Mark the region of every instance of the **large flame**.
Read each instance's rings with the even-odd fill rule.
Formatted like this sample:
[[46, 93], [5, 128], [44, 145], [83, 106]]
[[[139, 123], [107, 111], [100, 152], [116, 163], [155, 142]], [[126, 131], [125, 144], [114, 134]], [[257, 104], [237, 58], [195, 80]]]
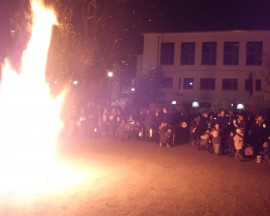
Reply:
[[[17, 179], [30, 173], [34, 175], [39, 172], [45, 172], [45, 168], [52, 168], [46, 166], [53, 158], [56, 146], [57, 137], [62, 126], [60, 115], [64, 94], [61, 94], [57, 97], [53, 97], [50, 93], [50, 89], [48, 83], [46, 83], [45, 75], [47, 56], [50, 43], [53, 25], [57, 24], [56, 17], [52, 9], [47, 8], [38, 0], [32, 0], [31, 3], [33, 19], [30, 39], [26, 49], [23, 53], [21, 69], [19, 73], [13, 70], [7, 59], [2, 69], [2, 79], [0, 89], [0, 166], [1, 176], [10, 176], [18, 181]], [[0, 184], [4, 182], [2, 177], [0, 177]], [[6, 178], [7, 182], [11, 179]]]

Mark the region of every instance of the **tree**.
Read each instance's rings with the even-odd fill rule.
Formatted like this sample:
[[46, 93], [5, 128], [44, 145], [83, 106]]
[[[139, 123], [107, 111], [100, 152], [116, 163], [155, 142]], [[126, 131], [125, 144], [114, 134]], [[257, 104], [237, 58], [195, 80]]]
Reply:
[[157, 69], [153, 69], [155, 70], [148, 71], [150, 72], [142, 75], [143, 76], [138, 77], [136, 88], [135, 100], [137, 105], [141, 107], [147, 106], [152, 103], [160, 103], [159, 99], [161, 94], [161, 88], [160, 84], [161, 76], [161, 71]]
[[264, 54], [263, 57], [263, 63], [265, 67], [264, 67], [265, 69], [261, 71], [261, 75], [266, 85], [267, 86], [263, 87], [263, 91], [270, 94], [270, 60], [268, 55], [266, 54]]

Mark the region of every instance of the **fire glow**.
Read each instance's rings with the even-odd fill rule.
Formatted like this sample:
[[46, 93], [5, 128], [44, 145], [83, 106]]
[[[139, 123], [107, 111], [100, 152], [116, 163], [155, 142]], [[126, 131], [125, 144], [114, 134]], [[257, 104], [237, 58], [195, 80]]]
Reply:
[[2, 67], [2, 79], [0, 87], [0, 170], [1, 174], [0, 185], [0, 189], [11, 187], [14, 189], [24, 188], [24, 190], [33, 190], [37, 181], [44, 178], [48, 178], [48, 174], [55, 177], [62, 175], [60, 179], [72, 179], [71, 176], [67, 177], [67, 170], [62, 168], [62, 174], [56, 162], [55, 153], [57, 145], [57, 138], [62, 127], [62, 122], [60, 118], [60, 114], [64, 97], [64, 92], [54, 98], [50, 92], [50, 88], [46, 80], [45, 75], [47, 56], [50, 44], [53, 26], [57, 24], [56, 17], [53, 10], [44, 6], [39, 0], [31, 0], [32, 14], [32, 21], [31, 36], [27, 46], [22, 56], [22, 64], [19, 73], [13, 70], [7, 59]]

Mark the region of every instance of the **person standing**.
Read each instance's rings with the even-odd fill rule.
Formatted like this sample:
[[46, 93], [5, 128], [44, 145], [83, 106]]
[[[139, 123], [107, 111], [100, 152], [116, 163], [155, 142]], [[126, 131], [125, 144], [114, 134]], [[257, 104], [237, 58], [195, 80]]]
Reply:
[[212, 142], [214, 149], [215, 156], [216, 155], [220, 155], [220, 147], [221, 143], [220, 128], [219, 124], [215, 124], [215, 125], [211, 132], [212, 138]]
[[200, 142], [200, 138], [208, 128], [208, 114], [205, 110], [201, 115], [201, 118], [200, 116], [199, 121], [194, 134], [195, 146], [198, 147], [199, 147]]
[[172, 144], [170, 139], [172, 134], [172, 129], [170, 123], [171, 125], [171, 117], [166, 107], [165, 106], [162, 110], [161, 116], [160, 117], [159, 134], [160, 135], [159, 142], [161, 147], [166, 143], [167, 147], [170, 147]]
[[249, 136], [249, 141], [252, 146], [254, 149], [254, 157], [255, 157], [260, 154], [261, 150], [262, 152], [262, 147], [263, 143], [265, 140], [265, 135], [264, 120], [262, 115], [258, 114], [255, 119], [255, 120], [251, 126], [251, 127], [248, 134]]
[[229, 137], [228, 135], [226, 143], [227, 144], [229, 152], [229, 156], [232, 157], [234, 157], [235, 152], [234, 141], [234, 132], [232, 131], [229, 133]]
[[104, 108], [102, 113], [101, 116], [101, 124], [100, 122], [101, 136], [102, 138], [106, 138], [108, 134], [108, 110], [105, 108]]
[[87, 116], [85, 110], [86, 109], [81, 108], [80, 111], [78, 122], [78, 127], [79, 137], [84, 139], [86, 138], [87, 126]]
[[150, 141], [152, 138], [152, 131], [149, 131], [154, 129], [152, 129], [153, 123], [153, 117], [149, 109], [147, 109], [146, 112], [144, 119], [144, 123], [145, 139], [146, 141]]
[[157, 144], [159, 143], [159, 127], [161, 123], [160, 114], [158, 109], [157, 111], [156, 109], [155, 114], [153, 117], [153, 127], [152, 125], [153, 132], [152, 137], [152, 141]]
[[242, 158], [241, 153], [240, 155], [242, 149], [244, 145], [244, 134], [242, 130], [238, 128], [237, 130], [236, 128], [236, 133], [234, 137], [234, 144], [235, 150], [234, 159], [237, 160], [241, 159]]

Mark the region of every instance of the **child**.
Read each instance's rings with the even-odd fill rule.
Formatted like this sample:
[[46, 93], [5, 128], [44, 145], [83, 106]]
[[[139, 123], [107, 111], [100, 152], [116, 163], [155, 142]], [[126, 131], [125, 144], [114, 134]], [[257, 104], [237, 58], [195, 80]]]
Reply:
[[160, 147], [162, 147], [166, 145], [169, 149], [171, 146], [172, 130], [168, 123], [164, 122], [162, 123], [161, 124], [159, 128], [160, 140]]
[[230, 157], [234, 157], [235, 150], [234, 143], [234, 133], [235, 132], [231, 131], [227, 139], [226, 143], [228, 147], [229, 151], [229, 155]]
[[236, 135], [234, 137], [234, 142], [235, 152], [234, 159], [238, 160], [242, 158], [241, 157], [240, 152], [243, 147], [244, 143], [244, 135], [242, 130], [238, 129], [236, 129]]
[[268, 134], [267, 137], [267, 141], [263, 143], [264, 155], [264, 160], [268, 162], [269, 164], [270, 162], [270, 134]]
[[200, 151], [201, 146], [202, 147], [208, 147], [209, 143], [210, 136], [209, 131], [210, 130], [206, 130], [203, 135], [200, 136], [200, 143], [198, 147]]
[[220, 147], [221, 141], [220, 132], [220, 128], [219, 124], [215, 124], [214, 128], [213, 128], [211, 133], [212, 137], [212, 141], [214, 149], [214, 153], [217, 155], [221, 154], [220, 153]]

